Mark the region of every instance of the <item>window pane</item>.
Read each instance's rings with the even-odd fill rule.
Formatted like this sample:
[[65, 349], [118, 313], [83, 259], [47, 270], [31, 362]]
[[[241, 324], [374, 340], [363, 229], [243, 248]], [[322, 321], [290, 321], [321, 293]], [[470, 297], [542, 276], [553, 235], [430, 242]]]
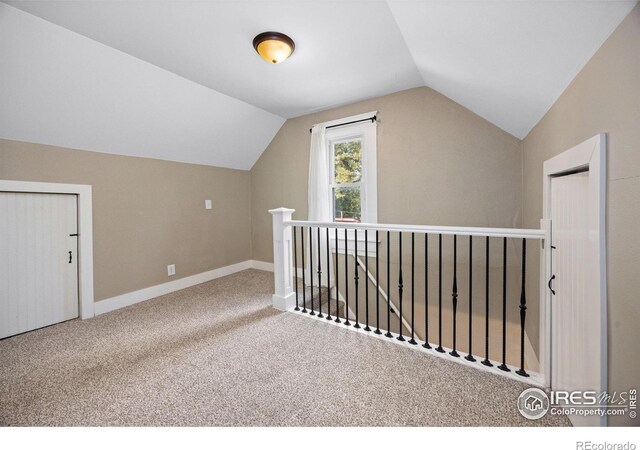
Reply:
[[334, 209], [334, 220], [340, 222], [361, 222], [361, 187], [339, 187], [333, 189]]
[[362, 163], [361, 152], [362, 141], [358, 139], [341, 143], [334, 145], [334, 160], [335, 180], [336, 184], [345, 183], [361, 182]]

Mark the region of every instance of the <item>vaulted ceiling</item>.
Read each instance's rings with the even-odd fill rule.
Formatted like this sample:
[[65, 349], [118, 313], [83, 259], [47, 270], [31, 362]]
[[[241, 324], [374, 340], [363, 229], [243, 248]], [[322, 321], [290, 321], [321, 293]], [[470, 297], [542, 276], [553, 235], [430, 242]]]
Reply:
[[[37, 31], [52, 26], [21, 16], [19, 20], [32, 26], [31, 32], [15, 28], [20, 43], [31, 42], [30, 50], [45, 59], [51, 58], [51, 46], [64, 39], [75, 55], [56, 47], [54, 60], [41, 69], [44, 86], [51, 70], [57, 78], [71, 77], [71, 85], [59, 80], [74, 105], [41, 87], [49, 115], [43, 114], [39, 140], [51, 140], [57, 132], [71, 135], [50, 143], [102, 151], [120, 147], [122, 153], [246, 169], [251, 167], [285, 119], [417, 86], [428, 85], [521, 139], [528, 133], [633, 6], [636, 2], [584, 1], [563, 2], [505, 1], [300, 1], [188, 1], [22, 1], [5, 3], [65, 29]], [[296, 50], [290, 59], [274, 67], [261, 60], [251, 46], [252, 37], [265, 30], [284, 31], [296, 41]], [[86, 87], [92, 102], [67, 90], [85, 82], [63, 69], [65, 63], [72, 68], [83, 67], [95, 84], [94, 90], [107, 89], [101, 95]], [[72, 131], [54, 119], [60, 109], [84, 126], [86, 136], [72, 139]], [[21, 78], [13, 66], [26, 58], [24, 50], [9, 62], [0, 58], [0, 75]], [[33, 80], [19, 80], [14, 87], [0, 87], [0, 100], [21, 101], [15, 89]], [[6, 15], [16, 16], [18, 11], [5, 6], [0, 13], [0, 37], [6, 37]], [[15, 46], [0, 41], [0, 55], [15, 53]], [[33, 85], [26, 104], [36, 109], [39, 101], [33, 94]], [[0, 137], [20, 138], [29, 133], [24, 130]], [[68, 107], [75, 106], [78, 116], [94, 116], [92, 120], [73, 116]], [[12, 114], [12, 128], [20, 128], [20, 119]], [[106, 118], [110, 130], [96, 130]], [[111, 114], [103, 118], [105, 106]], [[116, 139], [107, 134], [122, 135]]]

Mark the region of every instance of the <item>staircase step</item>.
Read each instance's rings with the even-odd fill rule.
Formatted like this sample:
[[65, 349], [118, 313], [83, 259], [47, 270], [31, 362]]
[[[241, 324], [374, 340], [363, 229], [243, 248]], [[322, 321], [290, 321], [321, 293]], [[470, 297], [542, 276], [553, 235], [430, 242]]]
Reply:
[[[310, 302], [310, 299], [313, 298], [315, 303], [317, 303], [319, 293], [318, 291], [318, 287], [316, 286], [313, 287], [313, 293], [310, 286], [306, 286], [304, 290], [305, 295], [308, 302]], [[328, 287], [321, 287], [320, 291], [320, 295], [324, 303], [325, 302], [328, 294]], [[300, 292], [299, 296], [302, 296], [302, 292]]]
[[[310, 285], [304, 288], [304, 297], [302, 291], [299, 291], [299, 303], [302, 308], [303, 297], [306, 298], [306, 306], [309, 310], [311, 306], [311, 299], [313, 299], [313, 304], [315, 312], [319, 310], [319, 305], [318, 301], [319, 295], [321, 300], [323, 313], [326, 314], [328, 307], [327, 302], [328, 304], [329, 291], [327, 287], [322, 286], [319, 293], [317, 286], [314, 286], [312, 293]], [[330, 315], [335, 316], [336, 314], [336, 303], [335, 298], [331, 298], [329, 307], [330, 311]], [[338, 306], [339, 317], [344, 317], [345, 308], [343, 303], [339, 301]], [[301, 289], [301, 281], [299, 286]]]

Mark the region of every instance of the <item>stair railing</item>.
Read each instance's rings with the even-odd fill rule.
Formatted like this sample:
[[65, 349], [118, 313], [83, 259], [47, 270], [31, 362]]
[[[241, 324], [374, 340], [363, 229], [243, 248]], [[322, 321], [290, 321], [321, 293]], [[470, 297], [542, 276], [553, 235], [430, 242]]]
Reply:
[[[514, 378], [530, 378], [531, 374], [525, 370], [525, 329], [527, 308], [526, 287], [527, 241], [549, 242], [549, 229], [518, 229], [354, 223], [298, 221], [291, 218], [294, 209], [279, 208], [269, 212], [273, 215], [275, 292], [273, 296], [273, 306], [279, 310], [295, 312], [309, 317], [313, 312], [306, 311], [306, 302], [300, 307], [300, 291], [297, 277], [293, 277], [293, 267], [302, 264], [304, 270], [307, 261], [304, 248], [305, 231], [310, 244], [317, 238], [317, 254], [309, 259], [311, 266], [317, 258], [316, 272], [310, 271], [312, 279], [316, 277], [317, 286], [327, 285], [328, 274], [322, 272], [322, 267], [330, 267], [329, 230], [337, 242], [344, 241], [344, 259], [336, 252], [335, 272], [344, 271], [345, 309], [344, 317], [340, 318], [336, 295], [336, 317], [320, 312], [314, 317], [384, 338], [435, 354], [439, 354], [477, 368], [490, 369]], [[380, 285], [379, 248], [376, 252], [376, 276], [372, 275], [368, 269], [368, 234], [375, 231], [377, 243], [381, 232], [386, 234], [386, 278], [390, 289], [392, 279], [397, 281], [397, 306], [387, 296], [387, 331], [380, 330], [379, 296], [381, 292]], [[484, 251], [484, 303], [476, 306], [484, 307], [485, 355], [479, 364], [473, 352], [473, 248]], [[450, 304], [452, 313], [452, 348], [443, 347], [443, 303], [448, 295], [443, 284], [443, 236], [451, 236], [447, 241], [447, 251], [452, 250], [452, 279]], [[420, 346], [415, 331], [415, 273], [416, 235], [419, 241], [417, 245], [424, 245], [424, 335]], [[437, 340], [430, 340], [435, 334], [429, 330], [429, 300], [429, 270], [435, 270], [428, 265], [429, 237], [437, 239], [437, 295], [438, 319]], [[501, 362], [489, 359], [490, 298], [497, 295], [501, 297], [502, 339]], [[508, 302], [507, 281], [507, 246], [510, 239], [520, 252], [520, 293], [518, 303]], [[507, 310], [509, 306], [519, 312], [519, 366], [509, 365], [506, 360], [507, 338]], [[467, 355], [461, 358], [457, 337], [458, 321], [457, 317], [458, 299], [461, 294], [468, 295], [468, 338]], [[490, 253], [492, 248], [500, 251], [502, 258], [501, 276], [502, 288], [497, 294], [489, 291]], [[366, 321], [362, 329], [359, 311], [359, 266], [363, 266], [366, 274]], [[376, 316], [375, 331], [369, 327], [368, 281], [376, 286]], [[466, 241], [466, 259], [469, 263], [468, 274], [458, 274], [459, 240]], [[354, 324], [349, 319], [349, 276], [353, 276], [355, 307]], [[410, 264], [409, 271], [404, 267], [403, 252], [403, 237], [410, 237]], [[410, 319], [405, 319], [403, 312], [405, 289], [407, 282], [410, 287]], [[365, 264], [358, 257], [358, 232], [365, 234]], [[392, 303], [398, 313], [398, 334], [390, 331]], [[350, 274], [348, 260], [350, 242], [353, 247], [356, 268]], [[469, 276], [465, 293], [459, 292], [458, 279], [463, 276]], [[326, 260], [322, 262], [325, 252], [320, 247], [321, 229], [326, 233]], [[391, 255], [397, 256], [397, 273], [391, 274]], [[548, 258], [541, 254], [541, 278], [548, 272], [543, 264]], [[545, 384], [544, 377], [536, 373], [534, 377], [537, 384]], [[397, 236], [397, 245], [392, 249], [391, 232]], [[490, 245], [492, 239], [499, 242], [497, 249]], [[409, 332], [408, 340], [404, 337], [403, 324]], [[336, 292], [339, 292], [338, 279], [336, 275]], [[309, 245], [309, 253], [314, 246]], [[298, 238], [302, 245], [297, 245]]]
[[[358, 256], [354, 254], [354, 257], [356, 261], [356, 266], [362, 270], [366, 275], [369, 281], [374, 285], [379, 293], [382, 297], [385, 303], [389, 303], [391, 310], [391, 314], [396, 315], [399, 309], [393, 300], [390, 299], [386, 292], [379, 284], [374, 276], [371, 272]], [[413, 328], [409, 322], [405, 317], [402, 317], [402, 323], [407, 330], [411, 333]]]

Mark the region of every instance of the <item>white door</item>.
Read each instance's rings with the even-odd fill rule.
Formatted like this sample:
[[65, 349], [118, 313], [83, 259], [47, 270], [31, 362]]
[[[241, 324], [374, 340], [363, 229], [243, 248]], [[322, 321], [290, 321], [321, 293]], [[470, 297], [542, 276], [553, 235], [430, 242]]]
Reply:
[[78, 317], [77, 195], [0, 192], [0, 338], [10, 336]]
[[[588, 267], [586, 263], [589, 256], [589, 239], [595, 239], [589, 231], [589, 171], [551, 178], [551, 203], [552, 237], [552, 269], [555, 276], [552, 286], [556, 293], [551, 299], [551, 381], [553, 390], [574, 391], [600, 391], [599, 355], [600, 341], [599, 323], [600, 319], [600, 307], [599, 296], [588, 295], [589, 279]], [[571, 416], [574, 425], [598, 425], [600, 419], [591, 417], [586, 419], [578, 416]]]

